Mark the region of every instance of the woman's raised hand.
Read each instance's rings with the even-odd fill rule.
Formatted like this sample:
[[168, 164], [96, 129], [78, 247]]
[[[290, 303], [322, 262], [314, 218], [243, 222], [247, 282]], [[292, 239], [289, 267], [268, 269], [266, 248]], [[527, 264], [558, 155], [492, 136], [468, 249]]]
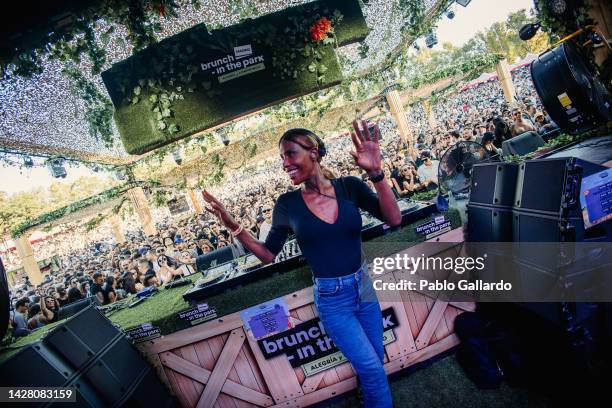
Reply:
[[218, 200], [211, 194], [205, 190], [202, 190], [202, 196], [204, 200], [209, 205], [204, 207], [207, 211], [215, 215], [220, 221], [224, 225], [231, 230], [236, 230], [239, 225], [237, 221], [229, 214], [221, 202]]
[[355, 120], [353, 123], [354, 132], [351, 132], [351, 137], [356, 150], [350, 152], [354, 159], [356, 164], [362, 169], [368, 173], [374, 173], [378, 174], [382, 171], [381, 158], [379, 142], [379, 128], [377, 124], [373, 127], [373, 134], [371, 134], [366, 121], [359, 121]]

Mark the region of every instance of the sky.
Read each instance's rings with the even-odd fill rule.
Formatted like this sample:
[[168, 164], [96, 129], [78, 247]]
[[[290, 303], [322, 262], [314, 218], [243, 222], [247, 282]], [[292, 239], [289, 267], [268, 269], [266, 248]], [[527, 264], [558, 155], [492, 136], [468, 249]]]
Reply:
[[533, 0], [472, 0], [466, 8], [455, 3], [450, 7], [455, 13], [455, 17], [451, 20], [445, 17], [439, 21], [437, 30], [438, 44], [434, 49], [441, 46], [442, 43], [449, 42], [457, 47], [461, 46], [479, 31], [489, 27], [494, 23], [500, 21], [504, 21], [509, 13], [522, 9], [529, 9], [533, 8]]
[[[456, 3], [451, 7], [456, 16], [451, 20], [445, 17], [440, 20], [438, 24], [437, 34], [439, 43], [434, 49], [441, 46], [443, 42], [449, 42], [456, 46], [461, 46], [479, 31], [483, 30], [498, 21], [503, 21], [512, 12], [523, 8], [528, 9], [533, 7], [533, 0], [472, 0], [466, 9]], [[7, 167], [0, 165], [0, 190], [9, 194], [13, 194], [17, 192], [50, 185], [53, 181], [72, 182], [82, 176], [97, 175], [85, 167], [67, 167], [68, 176], [64, 179], [53, 179], [45, 167], [39, 167], [32, 169], [25, 169], [21, 171], [15, 167]]]

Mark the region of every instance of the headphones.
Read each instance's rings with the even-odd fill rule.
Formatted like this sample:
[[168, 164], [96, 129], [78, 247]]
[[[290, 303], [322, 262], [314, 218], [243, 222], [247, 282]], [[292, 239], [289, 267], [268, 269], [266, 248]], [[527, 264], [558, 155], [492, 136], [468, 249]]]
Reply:
[[[294, 128], [286, 131], [281, 137], [279, 141], [279, 145], [284, 140], [296, 141], [292, 139], [296, 136], [305, 136], [311, 140], [315, 144], [318, 153], [321, 158], [325, 156], [327, 152], [324, 142], [313, 132], [309, 130], [301, 128]], [[315, 159], [317, 158], [313, 156], [311, 152], [311, 157]]]

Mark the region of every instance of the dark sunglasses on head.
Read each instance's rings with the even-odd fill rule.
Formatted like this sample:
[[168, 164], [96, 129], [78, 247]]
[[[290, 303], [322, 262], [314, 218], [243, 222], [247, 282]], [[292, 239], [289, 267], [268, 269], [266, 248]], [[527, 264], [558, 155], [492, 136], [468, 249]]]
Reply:
[[156, 250], [156, 254], [160, 254], [165, 252], [165, 248], [157, 248]]
[[266, 213], [271, 212], [271, 209], [264, 209], [263, 212]]

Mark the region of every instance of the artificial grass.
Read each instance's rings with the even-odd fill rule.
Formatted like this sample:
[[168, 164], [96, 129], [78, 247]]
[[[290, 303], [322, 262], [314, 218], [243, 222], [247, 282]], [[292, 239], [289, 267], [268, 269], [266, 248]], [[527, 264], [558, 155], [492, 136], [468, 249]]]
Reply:
[[[211, 297], [202, 301], [215, 308], [219, 317], [242, 310], [246, 308], [302, 289], [312, 285], [312, 281], [310, 268], [305, 265], [275, 276], [268, 277], [238, 288]], [[183, 300], [182, 296], [189, 286], [182, 286], [171, 289], [160, 288], [157, 294], [136, 306], [115, 311], [108, 315], [109, 319], [124, 330], [145, 323], [149, 323], [160, 328], [161, 334], [166, 335], [190, 327], [189, 324], [178, 318], [178, 313], [190, 308], [189, 304]], [[435, 218], [438, 214], [433, 214], [429, 218], [421, 220], [395, 231], [367, 241], [363, 246], [366, 258], [370, 260], [375, 257], [386, 256], [396, 253], [402, 249], [424, 241], [424, 237], [416, 234], [415, 227]], [[40, 331], [21, 339], [7, 350], [0, 351], [0, 364], [10, 355], [14, 354], [14, 350], [38, 340], [48, 330], [45, 326], [44, 332]], [[461, 226], [460, 214], [456, 211], [451, 209], [445, 215], [451, 222], [452, 229]], [[196, 273], [186, 278], [194, 282], [201, 277], [201, 273]]]

